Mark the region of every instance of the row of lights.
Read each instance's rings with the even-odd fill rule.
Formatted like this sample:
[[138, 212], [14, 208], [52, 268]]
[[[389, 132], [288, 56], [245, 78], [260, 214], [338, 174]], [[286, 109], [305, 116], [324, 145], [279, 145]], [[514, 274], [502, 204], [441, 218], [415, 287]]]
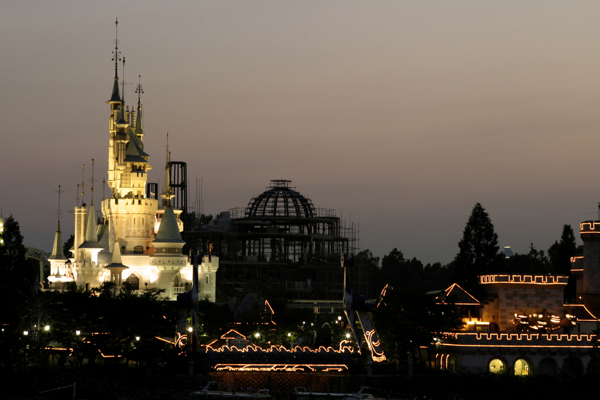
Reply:
[[[26, 330], [22, 332], [24, 336], [28, 336], [29, 335], [29, 331]], [[49, 331], [50, 330], [50, 326], [48, 325], [47, 324], [44, 328], [45, 331]], [[81, 331], [80, 330], [76, 330], [75, 332], [77, 336], [81, 335]], [[136, 341], [139, 341], [141, 337], [140, 336], [136, 336]], [[191, 331], [191, 328], [190, 329]]]

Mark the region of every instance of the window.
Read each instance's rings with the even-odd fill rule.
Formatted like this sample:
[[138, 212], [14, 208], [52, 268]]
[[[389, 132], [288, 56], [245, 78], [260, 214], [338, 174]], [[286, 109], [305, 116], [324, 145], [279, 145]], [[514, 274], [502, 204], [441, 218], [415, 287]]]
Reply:
[[139, 290], [139, 284], [140, 282], [139, 277], [134, 274], [132, 274], [128, 276], [125, 282], [131, 290]]
[[134, 254], [143, 254], [143, 246], [135, 246], [133, 250]]
[[514, 374], [517, 376], [527, 376], [531, 375], [531, 369], [530, 364], [527, 360], [523, 359], [519, 359], [515, 362], [514, 369]]
[[498, 374], [502, 374], [506, 371], [505, 364], [501, 359], [493, 359], [489, 364], [489, 372], [491, 373]]

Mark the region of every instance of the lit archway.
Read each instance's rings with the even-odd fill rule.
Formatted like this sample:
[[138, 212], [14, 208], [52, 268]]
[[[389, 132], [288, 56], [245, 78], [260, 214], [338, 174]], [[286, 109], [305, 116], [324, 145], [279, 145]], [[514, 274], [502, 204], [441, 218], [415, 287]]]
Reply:
[[502, 359], [496, 358], [492, 360], [491, 360], [489, 364], [489, 368], [488, 369], [490, 373], [498, 374], [502, 374], [506, 372], [506, 364]]
[[514, 365], [514, 374], [517, 376], [530, 376], [532, 373], [531, 363], [528, 360], [524, 359], [517, 359]]

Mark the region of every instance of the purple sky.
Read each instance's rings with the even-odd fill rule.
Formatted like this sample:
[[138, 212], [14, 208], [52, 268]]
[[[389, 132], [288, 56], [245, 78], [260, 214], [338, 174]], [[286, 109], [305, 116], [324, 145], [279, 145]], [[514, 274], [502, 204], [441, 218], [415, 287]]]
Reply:
[[[56, 226], [57, 186], [62, 184], [62, 229], [65, 240], [71, 234], [77, 186], [81, 179], [81, 165], [96, 159], [96, 179], [101, 182], [107, 170], [109, 100], [113, 75], [114, 19], [118, 16], [120, 49], [126, 58], [126, 101], [134, 105], [137, 76], [142, 74], [146, 150], [151, 156], [150, 181], [162, 180], [166, 135], [169, 131], [172, 159], [187, 162], [191, 188], [196, 177], [204, 180], [204, 212], [214, 213], [246, 205], [251, 197], [262, 192], [271, 179], [288, 179], [318, 207], [331, 208], [360, 224], [361, 245], [381, 257], [395, 247], [425, 262], [451, 262], [473, 205], [479, 201], [491, 216], [502, 246], [509, 243], [515, 252], [527, 252], [530, 243], [545, 251], [559, 237], [564, 223], [577, 229], [582, 220], [597, 218], [597, 202], [600, 198], [597, 139], [600, 128], [600, 2], [594, 1], [426, 1], [109, 1], [96, 2], [56, 1], [5, 1], [0, 3], [0, 169], [0, 204], [5, 218], [12, 213], [19, 222], [26, 244], [50, 251]], [[101, 199], [101, 184], [96, 184], [96, 200]]]

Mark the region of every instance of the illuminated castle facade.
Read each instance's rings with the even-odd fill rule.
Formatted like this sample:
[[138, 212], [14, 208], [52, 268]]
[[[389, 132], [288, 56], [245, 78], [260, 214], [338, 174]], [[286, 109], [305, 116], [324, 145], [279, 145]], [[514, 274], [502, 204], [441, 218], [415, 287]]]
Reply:
[[[148, 173], [152, 168], [148, 161], [150, 156], [144, 150], [145, 133], [142, 122], [141, 86], [137, 85], [138, 101], [137, 110], [125, 105], [124, 96], [120, 95], [118, 72], [119, 50], [115, 47], [115, 74], [109, 108], [108, 184], [112, 196], [101, 202], [102, 220], [97, 222], [92, 189], [90, 206], [83, 203], [75, 208], [74, 243], [69, 260], [63, 254], [59, 220], [52, 253], [49, 259], [51, 270], [49, 278], [51, 289], [60, 289], [68, 282], [74, 282], [80, 287], [90, 288], [99, 286], [104, 282], [111, 281], [119, 286], [123, 283], [135, 290], [156, 288], [165, 290], [164, 295], [170, 299], [176, 299], [177, 294], [190, 290], [192, 285], [192, 268], [187, 257], [182, 251], [185, 244], [180, 235], [184, 225], [179, 217], [182, 211], [171, 208], [171, 200], [174, 196], [170, 186], [170, 174], [168, 150], [165, 172], [165, 184], [161, 195], [162, 207], [155, 195], [146, 190]], [[216, 277], [219, 261], [217, 257], [207, 257], [198, 268], [199, 298], [215, 301]]]

